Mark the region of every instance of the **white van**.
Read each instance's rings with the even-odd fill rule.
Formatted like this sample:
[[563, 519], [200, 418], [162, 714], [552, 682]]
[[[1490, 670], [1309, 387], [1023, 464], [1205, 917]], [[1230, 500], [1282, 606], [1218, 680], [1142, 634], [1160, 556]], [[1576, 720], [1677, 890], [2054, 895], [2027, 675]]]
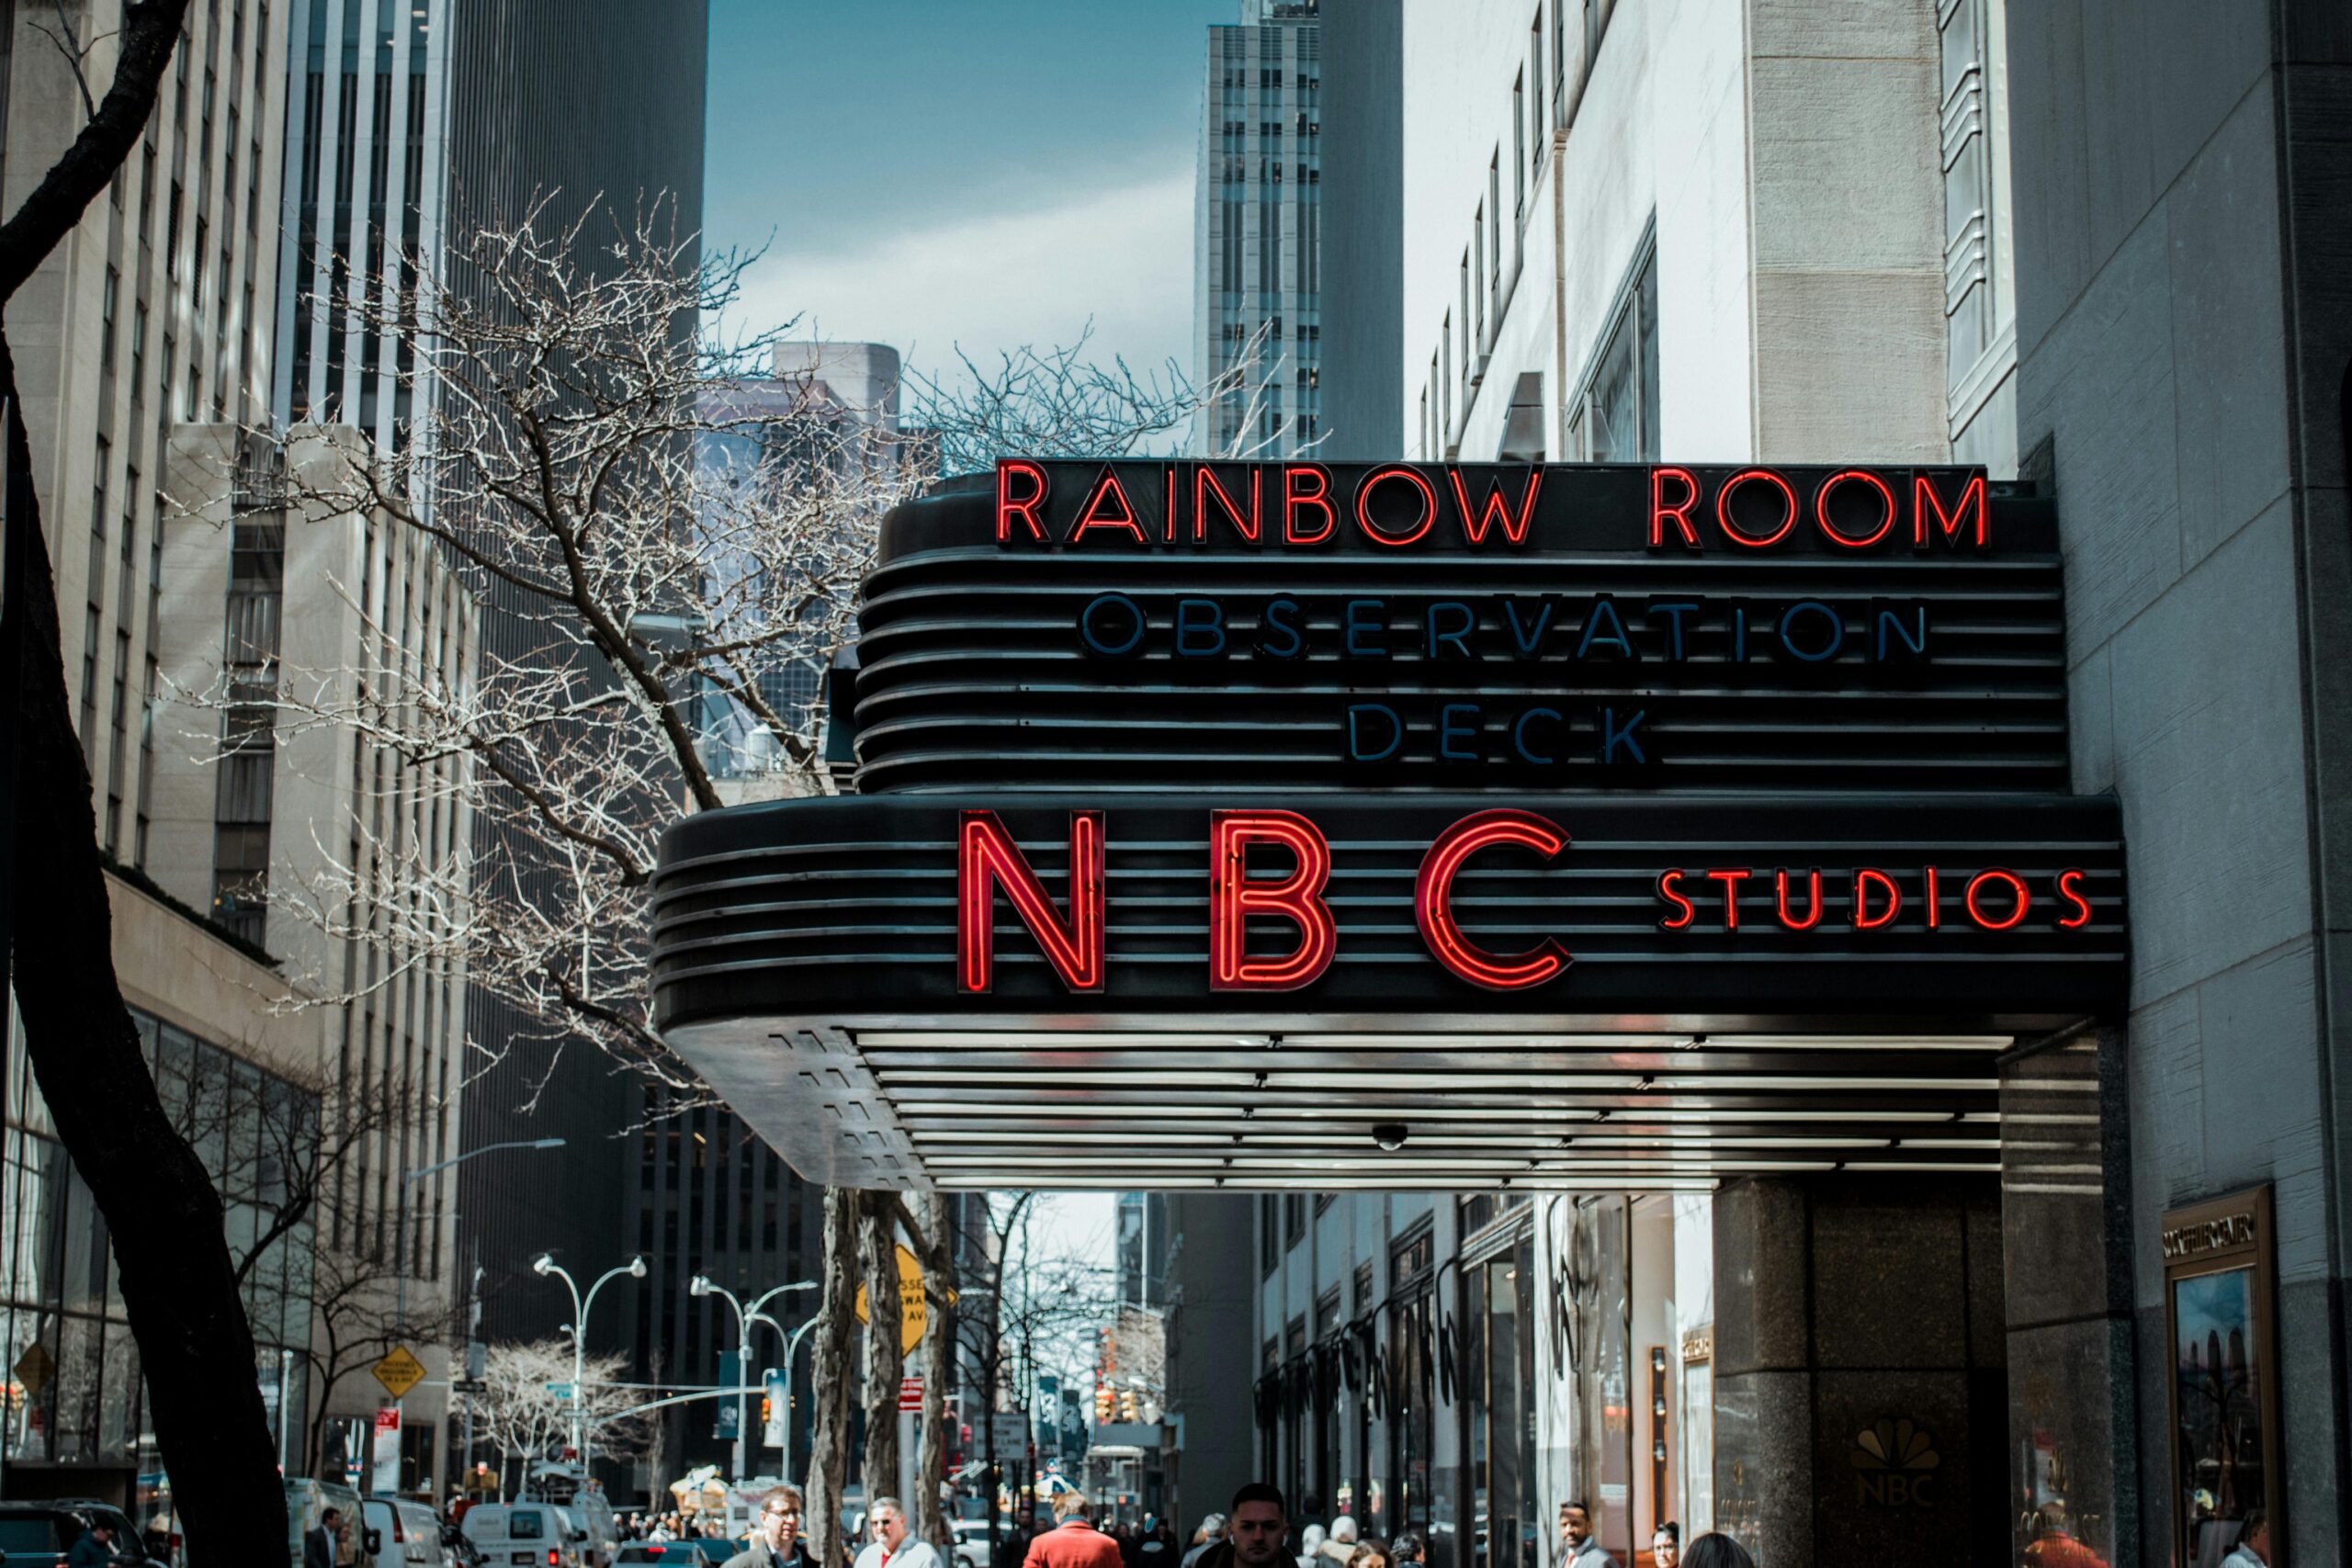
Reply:
[[369, 1496], [362, 1505], [367, 1533], [363, 1544], [374, 1547], [374, 1555], [362, 1558], [366, 1568], [446, 1568], [447, 1555], [442, 1545], [438, 1521], [431, 1508], [420, 1503]]
[[564, 1509], [549, 1503], [480, 1504], [466, 1512], [460, 1530], [481, 1551], [485, 1568], [584, 1568], [581, 1550], [583, 1533]]

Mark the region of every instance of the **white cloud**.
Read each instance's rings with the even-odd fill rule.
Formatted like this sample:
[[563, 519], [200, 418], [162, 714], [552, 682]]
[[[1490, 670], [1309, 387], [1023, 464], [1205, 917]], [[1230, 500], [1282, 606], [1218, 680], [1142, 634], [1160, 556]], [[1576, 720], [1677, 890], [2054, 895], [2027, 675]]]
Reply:
[[1098, 356], [1123, 355], [1140, 371], [1173, 356], [1189, 370], [1194, 175], [1188, 167], [1163, 176], [1132, 181], [1066, 202], [977, 214], [942, 213], [940, 222], [820, 253], [770, 253], [744, 279], [739, 325], [765, 326], [798, 316], [794, 336], [886, 343], [933, 374], [948, 368], [956, 344], [983, 364], [997, 352], [1026, 344], [1042, 349], [1074, 342], [1091, 317]]

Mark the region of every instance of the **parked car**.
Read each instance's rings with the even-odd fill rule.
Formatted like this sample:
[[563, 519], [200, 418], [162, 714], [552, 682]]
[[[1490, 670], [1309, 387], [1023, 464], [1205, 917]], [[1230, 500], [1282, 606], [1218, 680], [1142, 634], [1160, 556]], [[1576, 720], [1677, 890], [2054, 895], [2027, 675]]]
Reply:
[[951, 1525], [955, 1562], [952, 1568], [989, 1568], [989, 1520], [983, 1519], [955, 1519]]
[[142, 1568], [151, 1562], [141, 1545], [140, 1534], [119, 1507], [93, 1500], [66, 1499], [40, 1502], [0, 1502], [0, 1553], [8, 1568], [62, 1568], [74, 1544], [94, 1526], [102, 1521], [114, 1527], [111, 1561], [127, 1568]]
[[416, 1502], [370, 1497], [362, 1504], [366, 1533], [362, 1541], [366, 1568], [449, 1568], [450, 1557], [442, 1545], [440, 1522], [429, 1506]]
[[463, 1534], [481, 1550], [486, 1568], [583, 1568], [581, 1547], [584, 1534], [564, 1510], [551, 1504], [549, 1503], [484, 1504], [468, 1510], [462, 1522]]

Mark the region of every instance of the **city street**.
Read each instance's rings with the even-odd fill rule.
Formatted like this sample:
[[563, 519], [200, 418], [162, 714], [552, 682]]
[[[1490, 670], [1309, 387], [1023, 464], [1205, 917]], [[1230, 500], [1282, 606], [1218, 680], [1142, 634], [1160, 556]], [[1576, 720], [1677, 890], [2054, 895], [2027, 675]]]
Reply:
[[2352, 1099], [2339, 1084], [2351, 716], [2352, 31], [2338, 0], [2138, 9], [2007, 0], [62, 0], [0, 6], [0, 872], [9, 975], [0, 1049], [0, 1565], [61, 1568], [2321, 1568], [2352, 1535]]

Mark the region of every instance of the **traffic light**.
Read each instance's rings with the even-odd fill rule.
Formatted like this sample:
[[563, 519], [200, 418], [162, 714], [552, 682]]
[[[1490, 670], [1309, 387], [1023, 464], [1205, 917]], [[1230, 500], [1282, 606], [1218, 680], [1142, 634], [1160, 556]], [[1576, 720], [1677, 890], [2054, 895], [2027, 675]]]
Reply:
[[1124, 1422], [1133, 1423], [1138, 1420], [1137, 1402], [1136, 1393], [1130, 1391], [1123, 1391], [1119, 1397], [1119, 1419]]
[[760, 1420], [763, 1429], [772, 1423], [774, 1413], [772, 1397], [763, 1393], [760, 1401]]
[[1095, 1394], [1095, 1414], [1098, 1424], [1107, 1424], [1113, 1417], [1114, 1393], [1109, 1386], [1098, 1384]]

